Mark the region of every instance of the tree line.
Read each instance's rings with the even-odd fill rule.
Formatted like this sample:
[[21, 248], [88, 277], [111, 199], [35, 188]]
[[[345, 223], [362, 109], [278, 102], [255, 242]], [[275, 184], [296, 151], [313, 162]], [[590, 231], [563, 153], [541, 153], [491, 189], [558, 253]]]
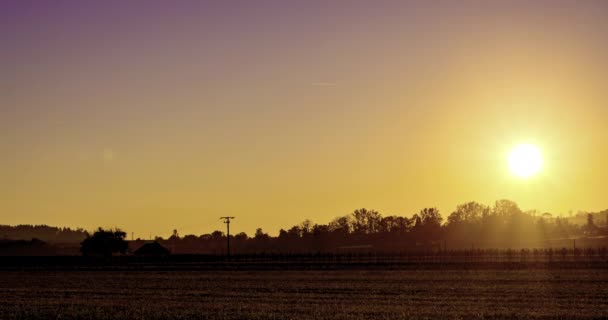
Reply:
[[[535, 210], [523, 211], [515, 202], [508, 200], [498, 200], [492, 207], [476, 202], [468, 202], [460, 205], [445, 218], [437, 208], [425, 208], [411, 217], [392, 215], [383, 216], [379, 211], [362, 208], [355, 210], [348, 215], [336, 217], [327, 224], [318, 224], [308, 220], [287, 229], [281, 229], [276, 237], [270, 236], [259, 227], [252, 237], [243, 232], [230, 236], [231, 246], [236, 253], [275, 252], [290, 253], [371, 251], [380, 252], [393, 252], [417, 250], [475, 248], [514, 248], [553, 247], [569, 246], [572, 238], [591, 238], [608, 234], [605, 221], [608, 217], [608, 211], [592, 214], [585, 214], [585, 221], [582, 225], [571, 221], [580, 219], [581, 214], [574, 217], [554, 217], [548, 213], [541, 213]], [[156, 240], [176, 253], [200, 253], [223, 254], [226, 249], [226, 234], [218, 230], [209, 234], [180, 236], [176, 229], [168, 239], [158, 238]]]
[[85, 239], [90, 234], [82, 228], [72, 229], [68, 227], [54, 227], [46, 225], [28, 225], [24, 224], [15, 226], [5, 225], [0, 225], [0, 240], [28, 240], [35, 239], [51, 243], [63, 243], [67, 244], [72, 243], [79, 243]]
[[[515, 202], [508, 200], [498, 200], [491, 206], [475, 202], [469, 202], [459, 205], [445, 218], [437, 208], [425, 208], [410, 217], [397, 215], [384, 215], [375, 210], [363, 208], [355, 210], [349, 214], [337, 217], [325, 224], [314, 223], [308, 219], [292, 227], [279, 230], [278, 236], [271, 236], [259, 228], [251, 236], [243, 232], [229, 236], [233, 253], [262, 253], [360, 252], [364, 251], [385, 252], [400, 252], [418, 250], [477, 248], [516, 248], [569, 247], [572, 239], [595, 239], [593, 245], [606, 245], [606, 240], [600, 236], [608, 235], [608, 210], [594, 213], [582, 213], [569, 217], [554, 216], [549, 213], [541, 213], [535, 210], [523, 211]], [[120, 230], [97, 230], [93, 235], [82, 229], [59, 228], [42, 225], [28, 225], [8, 226], [0, 225], [0, 239], [37, 239], [50, 243], [80, 244], [82, 252], [99, 252], [107, 256], [106, 244], [111, 247], [110, 252], [126, 253], [148, 241], [139, 239], [127, 245], [126, 233]], [[208, 234], [180, 236], [175, 229], [173, 235], [166, 239], [157, 236], [155, 240], [175, 253], [192, 253], [225, 254], [227, 238], [223, 231], [218, 230]]]

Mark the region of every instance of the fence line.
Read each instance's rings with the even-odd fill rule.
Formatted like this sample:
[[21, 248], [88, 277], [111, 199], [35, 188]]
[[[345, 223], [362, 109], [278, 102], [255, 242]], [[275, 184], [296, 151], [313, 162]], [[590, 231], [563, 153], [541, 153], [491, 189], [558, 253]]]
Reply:
[[[607, 248], [591, 249], [568, 249], [564, 248], [559, 250], [549, 249], [524, 249], [520, 250], [500, 249], [481, 249], [426, 251], [396, 252], [391, 253], [381, 252], [335, 253], [313, 253], [309, 254], [295, 253], [271, 253], [237, 254], [232, 255], [229, 260], [236, 263], [334, 263], [447, 263], [524, 262], [599, 262], [608, 261], [608, 252]], [[228, 260], [226, 256], [216, 255], [178, 255], [173, 257], [181, 261], [180, 256], [185, 260], [191, 259], [212, 262], [220, 262]]]

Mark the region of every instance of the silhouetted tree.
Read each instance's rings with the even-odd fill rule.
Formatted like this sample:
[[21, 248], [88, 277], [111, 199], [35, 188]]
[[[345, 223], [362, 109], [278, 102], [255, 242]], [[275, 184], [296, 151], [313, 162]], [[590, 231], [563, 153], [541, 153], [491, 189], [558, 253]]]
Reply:
[[419, 229], [422, 225], [422, 220], [419, 214], [414, 214], [412, 219], [414, 220], [414, 229]]
[[423, 225], [426, 226], [432, 226], [437, 227], [441, 226], [443, 219], [441, 215], [437, 209], [435, 208], [426, 208], [420, 211], [420, 217]]
[[211, 235], [212, 239], [217, 240], [222, 240], [223, 236], [224, 238], [224, 233], [221, 231], [217, 230], [211, 233]]
[[254, 239], [259, 240], [267, 240], [270, 238], [268, 234], [263, 232], [262, 228], [257, 228], [256, 231], [254, 238]]
[[240, 241], [244, 241], [248, 239], [248, 237], [246, 233], [245, 232], [241, 232], [239, 233], [234, 236], [235, 240]]
[[441, 224], [443, 219], [439, 211], [435, 208], [425, 208], [420, 211], [418, 216], [419, 221], [417, 221], [419, 236], [421, 240], [430, 241], [440, 240]]
[[523, 213], [522, 211], [515, 202], [510, 200], [503, 199], [495, 202], [495, 206], [493, 210], [494, 215], [504, 219], [511, 217], [515, 215], [519, 215]]
[[329, 233], [329, 226], [327, 225], [323, 225], [315, 224], [312, 229], [312, 233], [314, 237], [319, 237], [325, 235]]
[[301, 236], [306, 236], [311, 234], [312, 232], [313, 223], [311, 220], [307, 219], [300, 224]]
[[294, 226], [287, 231], [288, 238], [292, 239], [296, 239], [301, 237], [303, 236], [303, 232], [300, 226]]
[[351, 220], [350, 216], [341, 216], [343, 217], [338, 217], [334, 219], [330, 222], [328, 226], [330, 231], [334, 233], [336, 233], [344, 235], [349, 234], [351, 231]]
[[125, 241], [126, 233], [118, 229], [114, 230], [105, 230], [100, 228], [91, 236], [86, 238], [81, 244], [81, 253], [86, 256], [93, 255], [100, 255], [105, 257], [112, 256], [113, 253], [117, 253], [126, 254], [128, 247], [128, 243]]
[[177, 229], [174, 229], [170, 238], [168, 239], [173, 240], [179, 240], [179, 234]]
[[589, 235], [595, 235], [597, 232], [597, 227], [595, 224], [593, 214], [592, 215], [591, 213], [587, 215], [587, 223], [585, 227], [585, 232]]
[[476, 202], [468, 202], [464, 204], [458, 205], [455, 211], [451, 213], [447, 220], [447, 224], [450, 225], [462, 223], [476, 223], [481, 222], [482, 218], [490, 213], [490, 208], [484, 205], [480, 204]]
[[[446, 241], [446, 245], [451, 248], [484, 248], [527, 247], [542, 246], [548, 243], [557, 243], [570, 237], [579, 237], [585, 234], [594, 235], [604, 231], [593, 222], [603, 220], [608, 211], [592, 213], [580, 212], [575, 217], [567, 218], [555, 217], [548, 213], [543, 214], [534, 210], [522, 211], [515, 202], [508, 200], [497, 200], [493, 207], [475, 202], [468, 202], [458, 205], [448, 217], [445, 225], [441, 213], [435, 208], [425, 208], [411, 217], [393, 215], [384, 217], [380, 212], [363, 208], [358, 209], [347, 215], [337, 217], [327, 224], [314, 224], [309, 218], [291, 228], [280, 229], [278, 237], [271, 237], [259, 227], [252, 238], [243, 233], [232, 236], [232, 240], [239, 253], [266, 252], [304, 253], [341, 252], [354, 248], [378, 252], [398, 252], [412, 250], [435, 250]], [[225, 249], [226, 237], [222, 230], [199, 236], [190, 235], [180, 238], [176, 229], [173, 234], [168, 240], [157, 239], [166, 246], [170, 245], [174, 252], [185, 253], [201, 253], [222, 254]], [[36, 229], [63, 233], [64, 229], [36, 228]], [[106, 255], [112, 253], [96, 253]]]
[[72, 229], [65, 227], [61, 228], [44, 225], [18, 225], [16, 226], [0, 225], [0, 239], [21, 240], [39, 239], [49, 243], [60, 243], [64, 244], [73, 243], [77, 244], [84, 240], [89, 235], [83, 228]]
[[367, 233], [374, 233], [379, 231], [380, 229], [382, 217], [378, 211], [372, 210], [368, 210], [364, 208], [355, 210], [352, 214], [353, 220], [352, 222], [353, 226], [353, 231], [360, 234]]

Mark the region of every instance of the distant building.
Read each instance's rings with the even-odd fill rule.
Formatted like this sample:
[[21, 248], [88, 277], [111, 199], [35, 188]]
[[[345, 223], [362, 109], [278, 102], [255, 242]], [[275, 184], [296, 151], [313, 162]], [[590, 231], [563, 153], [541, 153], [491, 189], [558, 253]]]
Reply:
[[138, 256], [148, 256], [159, 257], [166, 256], [170, 255], [170, 250], [164, 247], [159, 243], [155, 241], [151, 243], [147, 243], [141, 246], [141, 247], [134, 251], [134, 254]]

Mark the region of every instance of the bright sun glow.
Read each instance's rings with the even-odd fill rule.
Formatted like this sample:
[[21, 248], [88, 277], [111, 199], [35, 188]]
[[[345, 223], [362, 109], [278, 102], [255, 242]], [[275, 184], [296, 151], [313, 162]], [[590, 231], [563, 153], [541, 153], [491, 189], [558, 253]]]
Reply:
[[542, 159], [540, 151], [535, 145], [529, 144], [521, 144], [514, 148], [510, 153], [508, 159], [509, 166], [511, 170], [516, 176], [524, 178], [530, 177], [536, 173], [541, 169], [542, 165]]

